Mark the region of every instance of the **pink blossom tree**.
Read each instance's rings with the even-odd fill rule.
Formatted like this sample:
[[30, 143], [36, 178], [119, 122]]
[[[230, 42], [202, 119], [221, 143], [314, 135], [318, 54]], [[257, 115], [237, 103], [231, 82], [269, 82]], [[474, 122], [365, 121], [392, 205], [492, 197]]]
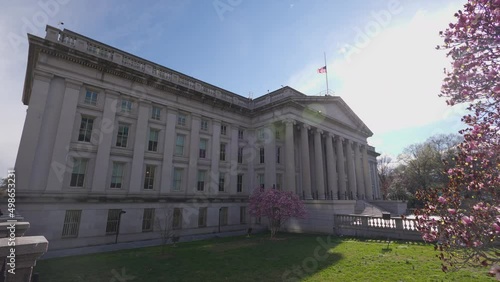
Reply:
[[499, 203], [500, 175], [500, 37], [500, 0], [468, 0], [463, 9], [455, 13], [456, 23], [450, 23], [448, 28], [440, 33], [444, 39], [444, 45], [436, 47], [447, 50], [447, 56], [452, 58], [451, 70], [445, 70], [446, 75], [440, 96], [447, 98], [448, 105], [463, 103], [467, 105], [468, 113], [461, 119], [468, 127], [460, 132], [465, 140], [457, 146], [458, 152], [454, 159], [456, 165], [447, 171], [449, 182], [447, 186], [427, 192], [420, 193], [419, 197], [426, 202], [425, 208], [418, 211], [420, 228], [426, 241], [438, 241], [437, 247], [441, 252], [440, 256], [443, 270], [468, 264], [491, 266], [491, 274], [500, 279], [499, 263], [500, 207]]
[[271, 232], [271, 238], [273, 238], [278, 231], [286, 222], [289, 218], [305, 218], [307, 214], [303, 203], [296, 194], [288, 191], [283, 191], [275, 189], [262, 189], [256, 188], [249, 199], [249, 212], [252, 216], [259, 217], [267, 217], [269, 222], [269, 228]]

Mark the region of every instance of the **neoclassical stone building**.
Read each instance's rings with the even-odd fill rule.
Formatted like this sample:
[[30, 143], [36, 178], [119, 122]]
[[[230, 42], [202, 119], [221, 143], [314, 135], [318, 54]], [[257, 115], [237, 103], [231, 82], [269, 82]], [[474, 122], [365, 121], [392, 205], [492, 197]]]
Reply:
[[356, 199], [380, 199], [379, 183], [376, 172], [376, 152], [366, 141], [373, 134], [339, 96], [308, 96], [289, 87], [284, 87], [255, 99], [249, 99], [122, 51], [68, 30], [61, 30], [48, 26], [45, 38], [29, 35], [29, 50], [27, 70], [22, 100], [28, 109], [16, 163], [18, 212], [32, 224], [28, 233], [46, 235], [52, 249], [114, 242], [117, 231], [121, 242], [158, 238], [157, 230], [167, 226], [180, 236], [246, 229], [250, 226], [258, 228], [261, 219], [250, 218], [247, 212], [248, 195], [257, 187], [283, 189], [295, 192], [305, 200], [311, 216], [307, 221], [295, 221], [288, 226], [289, 230], [331, 231], [334, 213], [353, 213]]

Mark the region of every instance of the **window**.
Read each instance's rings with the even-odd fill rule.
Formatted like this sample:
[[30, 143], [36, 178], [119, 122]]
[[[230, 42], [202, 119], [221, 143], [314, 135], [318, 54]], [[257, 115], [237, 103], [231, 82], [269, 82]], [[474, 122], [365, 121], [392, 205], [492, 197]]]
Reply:
[[154, 181], [156, 166], [152, 165], [146, 165], [144, 183], [144, 189], [153, 189], [154, 187]]
[[113, 162], [113, 164], [111, 180], [110, 188], [122, 188], [122, 181], [124, 168], [124, 164], [123, 163]]
[[281, 156], [281, 147], [276, 147], [276, 163], [279, 164], [280, 164]]
[[238, 132], [238, 138], [239, 140], [243, 140], [244, 138], [244, 133], [243, 129], [239, 129]]
[[261, 130], [260, 128], [257, 132], [257, 136], [258, 140], [264, 140], [265, 138], [265, 132], [263, 128]]
[[246, 224], [246, 208], [245, 206], [241, 206], [240, 209], [240, 224]]
[[78, 236], [80, 220], [81, 220], [81, 210], [67, 210], [65, 214], [64, 224], [63, 225], [62, 238], [74, 238]]
[[207, 219], [207, 208], [205, 207], [201, 208], [199, 208], [198, 227], [206, 227]]
[[227, 126], [223, 124], [221, 126], [221, 135], [226, 135], [227, 133]]
[[237, 162], [240, 164], [243, 163], [243, 147], [239, 147], [238, 150]]
[[128, 113], [130, 113], [132, 109], [132, 102], [130, 100], [124, 99], [121, 102], [121, 112]]
[[182, 178], [183, 170], [182, 168], [174, 168], [173, 183], [172, 182], [173, 191], [180, 191], [181, 189]]
[[87, 90], [85, 96], [84, 103], [89, 105], [93, 105], [93, 106], [97, 105], [97, 93], [89, 90]]
[[154, 215], [155, 208], [145, 208], [144, 211], [142, 225], [142, 232], [144, 232], [153, 231]]
[[201, 121], [201, 125], [200, 129], [203, 131], [208, 131], [208, 120], [202, 119]]
[[222, 226], [226, 226], [228, 223], [228, 209], [227, 207], [224, 207], [220, 208], [220, 225]]
[[225, 161], [226, 159], [226, 145], [225, 143], [221, 143], [220, 146], [220, 159], [221, 161]]
[[117, 136], [116, 145], [118, 147], [122, 147], [126, 148], [127, 147], [129, 131], [129, 126], [125, 124], [119, 124]]
[[186, 121], [187, 117], [186, 114], [180, 113], [179, 113], [177, 117], [177, 124], [181, 126], [186, 126]]
[[277, 174], [276, 175], [276, 189], [278, 190], [282, 190], [283, 179], [283, 175], [279, 173]]
[[71, 176], [70, 185], [72, 187], [83, 187], [84, 185], [85, 176], [86, 172], [87, 164], [87, 160], [85, 159], [74, 159], [74, 162]]
[[175, 229], [181, 229], [182, 227], [182, 209], [180, 208], [174, 208], [173, 215], [172, 228]]
[[87, 117], [82, 117], [81, 120], [80, 128], [79, 130], [78, 141], [86, 142], [90, 142], [91, 138], [92, 131], [94, 120], [93, 118]]
[[207, 145], [208, 141], [207, 139], [200, 139], [199, 148], [199, 158], [206, 158]]
[[263, 183], [265, 183], [264, 180], [264, 174], [258, 174], [258, 180], [259, 186], [262, 190], [263, 189], [265, 184]]
[[265, 160], [265, 156], [264, 154], [265, 152], [263, 147], [261, 147], [259, 151], [259, 161], [262, 165], [263, 164]]
[[112, 209], [108, 210], [108, 215], [106, 229], [106, 234], [116, 234], [118, 230], [118, 226], [120, 217], [120, 213], [123, 211], [120, 209]]
[[224, 192], [225, 182], [225, 174], [223, 173], [219, 173], [219, 182], [218, 189], [220, 192]]
[[185, 135], [177, 135], [176, 141], [175, 154], [177, 156], [183, 156], [184, 152], [185, 139]]
[[237, 192], [242, 192], [243, 190], [243, 174], [238, 174], [237, 177]]
[[151, 119], [158, 120], [160, 120], [161, 116], [161, 108], [154, 106], [152, 108]]
[[150, 128], [150, 130], [148, 146], [148, 151], [157, 152], [158, 148], [159, 132], [159, 130]]
[[281, 131], [278, 127], [275, 131], [275, 138], [276, 140], [280, 140], [281, 138]]
[[204, 191], [204, 187], [206, 175], [206, 171], [200, 170], [199, 169], [198, 174], [197, 191]]

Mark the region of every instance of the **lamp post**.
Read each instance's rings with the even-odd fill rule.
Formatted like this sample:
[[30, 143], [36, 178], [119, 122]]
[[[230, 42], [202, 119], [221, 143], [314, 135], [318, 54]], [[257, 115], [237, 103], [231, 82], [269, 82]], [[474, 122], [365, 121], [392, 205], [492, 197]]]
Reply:
[[121, 210], [119, 214], [118, 222], [117, 226], [117, 230], [115, 240], [115, 244], [117, 244], [119, 232], [120, 230], [120, 226], [121, 218], [122, 214], [124, 214], [127, 212], [122, 210]]

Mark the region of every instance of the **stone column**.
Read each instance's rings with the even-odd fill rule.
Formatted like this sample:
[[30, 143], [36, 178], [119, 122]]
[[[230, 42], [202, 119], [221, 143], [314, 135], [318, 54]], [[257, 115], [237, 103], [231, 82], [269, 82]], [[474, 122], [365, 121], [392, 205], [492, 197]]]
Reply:
[[316, 129], [314, 135], [315, 158], [316, 174], [316, 179], [318, 194], [318, 198], [324, 200], [325, 198], [325, 192], [324, 173], [323, 158], [322, 145], [321, 138], [322, 130], [318, 129]]
[[238, 150], [239, 144], [238, 133], [238, 129], [237, 125], [233, 124], [230, 129], [231, 135], [231, 142], [228, 149], [229, 151], [230, 170], [229, 175], [229, 179], [228, 192], [233, 195], [237, 194], [237, 185], [238, 163]]
[[364, 196], [366, 196], [364, 182], [364, 175], [362, 163], [360, 156], [360, 144], [358, 143], [354, 143], [354, 158], [355, 162], [356, 184], [356, 194], [354, 195], [357, 199], [361, 199]]
[[302, 189], [304, 192], [305, 199], [308, 200], [312, 199], [311, 190], [311, 182], [310, 167], [309, 148], [308, 131], [310, 126], [304, 123], [301, 128], [301, 151], [302, 171], [303, 175], [302, 180]]
[[109, 165], [110, 153], [112, 145], [113, 136], [115, 133], [115, 125], [116, 103], [118, 97], [118, 93], [112, 93], [108, 92], [105, 97], [103, 114], [101, 122], [95, 133], [99, 141], [96, 158], [93, 178], [92, 187], [92, 191], [104, 193], [106, 186], [107, 177], [109, 169]]
[[354, 166], [354, 159], [352, 145], [353, 147], [353, 142], [352, 140], [348, 140], [347, 144], [346, 157], [347, 165], [348, 181], [349, 187], [347, 192], [348, 196], [352, 193], [353, 196], [357, 195], [356, 194], [356, 184]]
[[[32, 272], [33, 268], [36, 264], [37, 259], [41, 257], [48, 249], [48, 242], [44, 236], [31, 236], [27, 237], [22, 237], [16, 238], [16, 247], [8, 246], [9, 238], [0, 239], [0, 257], [6, 258], [6, 282], [20, 282], [31, 281]], [[15, 261], [13, 265], [9, 265], [10, 261], [8, 257], [11, 253], [11, 248], [15, 248]], [[10, 273], [11, 266], [15, 268], [15, 274]]]
[[267, 133], [265, 136], [264, 144], [265, 152], [264, 150], [265, 157], [264, 164], [265, 168], [265, 172], [264, 176], [265, 180], [265, 189], [271, 188], [276, 185], [276, 142], [274, 125], [270, 124], [266, 129]]
[[333, 199], [337, 199], [338, 197], [338, 188], [337, 179], [338, 181], [337, 174], [336, 163], [334, 159], [333, 147], [333, 143], [332, 141], [333, 135], [332, 133], [328, 133], [325, 140], [326, 145], [327, 177], [328, 184], [327, 187], [329, 193], [333, 193], [331, 195]]
[[54, 75], [35, 71], [33, 78], [31, 93], [29, 101], [22, 101], [25, 103], [29, 103], [23, 129], [15, 165], [15, 169], [17, 174], [16, 181], [16, 190], [26, 190], [30, 189], [30, 182], [34, 159], [37, 148], [38, 138], [42, 125], [42, 117], [44, 112], [51, 81]]
[[220, 142], [221, 126], [221, 122], [217, 120], [213, 120], [212, 140], [211, 165], [211, 169], [209, 177], [209, 184], [211, 191], [208, 192], [211, 194], [218, 194], [219, 169], [220, 159]]
[[295, 167], [294, 144], [294, 129], [295, 121], [291, 119], [287, 119], [285, 122], [285, 152], [285, 159], [284, 157], [285, 165], [285, 189], [294, 193], [296, 193], [295, 176]]
[[336, 148], [337, 162], [338, 174], [339, 180], [338, 178], [339, 188], [339, 199], [346, 199], [345, 195], [347, 190], [346, 187], [345, 162], [343, 143], [344, 139], [342, 137], [338, 136], [336, 142]]
[[199, 134], [201, 123], [201, 116], [192, 113], [191, 118], [190, 138], [189, 147], [189, 162], [187, 180], [187, 194], [194, 194], [197, 188], [197, 184], [198, 166], [197, 166], [199, 155], [199, 143], [200, 139]]
[[133, 154], [131, 171], [129, 193], [133, 194], [140, 193], [143, 187], [144, 159], [146, 139], [147, 134], [148, 130], [148, 122], [150, 103], [144, 102], [139, 102], [138, 111], [138, 118], [135, 127], [134, 149]]
[[64, 78], [58, 77], [54, 77], [51, 81], [44, 109], [41, 116], [39, 116], [42, 120], [35, 152], [34, 159], [32, 164], [35, 169], [32, 171], [30, 185], [30, 189], [35, 190], [44, 190], [47, 184], [49, 171], [51, 164], [51, 160], [54, 148], [54, 144], [56, 139], [62, 106], [66, 87]]
[[175, 144], [176, 132], [176, 121], [177, 113], [175, 109], [169, 108], [167, 114], [165, 135], [164, 138], [163, 163], [162, 167], [161, 180], [160, 194], [166, 195], [171, 189], [172, 184], [173, 162], [173, 156]]
[[82, 83], [66, 79], [66, 87], [57, 130], [57, 137], [54, 144], [54, 148], [52, 156], [46, 189], [46, 191], [61, 191], [63, 186], [63, 180], [67, 165], [67, 158], [74, 129], [74, 124], [79, 96]]
[[362, 146], [363, 163], [364, 177], [364, 181], [366, 194], [366, 198], [369, 200], [373, 200], [373, 192], [371, 178], [367, 152], [367, 145]]

